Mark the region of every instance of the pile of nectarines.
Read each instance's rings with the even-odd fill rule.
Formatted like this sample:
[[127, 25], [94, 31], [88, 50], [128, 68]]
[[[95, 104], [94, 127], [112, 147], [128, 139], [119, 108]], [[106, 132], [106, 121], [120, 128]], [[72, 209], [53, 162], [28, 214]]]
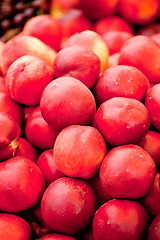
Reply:
[[53, 0], [50, 4], [50, 14], [39, 15], [31, 18], [26, 22], [21, 32], [6, 42], [0, 42], [0, 240], [154, 240], [160, 240], [160, 22], [160, 0]]

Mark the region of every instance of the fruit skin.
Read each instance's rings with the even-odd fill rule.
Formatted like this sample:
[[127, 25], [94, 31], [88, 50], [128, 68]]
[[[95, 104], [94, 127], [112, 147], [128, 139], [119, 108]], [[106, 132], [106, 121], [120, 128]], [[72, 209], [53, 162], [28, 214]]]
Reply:
[[53, 229], [54, 231], [63, 233], [68, 234], [75, 234], [82, 231], [86, 229], [89, 224], [94, 213], [96, 208], [96, 202], [97, 204], [96, 196], [93, 190], [89, 184], [83, 180], [75, 178], [63, 177], [56, 180], [49, 185], [46, 189], [42, 197], [41, 206], [41, 211], [42, 217], [49, 227]]
[[[120, 65], [128, 65], [136, 67], [147, 77], [150, 83], [156, 83], [160, 82], [160, 69], [159, 65], [160, 59], [160, 47], [154, 40], [147, 36], [137, 35], [126, 41], [121, 49], [120, 53], [119, 62]], [[150, 59], [150, 61], [147, 60]]]
[[154, 161], [150, 155], [142, 148], [136, 145], [129, 144], [127, 145], [119, 146], [112, 149], [109, 152], [105, 157], [100, 167], [99, 176], [99, 181], [103, 188], [108, 194], [114, 198], [120, 198], [137, 199], [143, 196], [149, 192], [152, 187], [155, 177], [156, 171], [156, 167]]
[[160, 111], [159, 113], [160, 107], [160, 98], [159, 94], [160, 88], [160, 83], [156, 84], [150, 88], [149, 89], [147, 92], [145, 99], [145, 105], [148, 110], [150, 115], [151, 123], [152, 123], [154, 127], [155, 126], [158, 131], [160, 131]]
[[70, 46], [72, 47], [67, 47], [59, 51], [56, 56], [54, 63], [54, 73], [56, 78], [64, 76], [68, 76], [77, 78], [79, 80], [83, 83], [90, 89], [94, 86], [99, 76], [100, 70], [100, 62], [99, 58], [92, 50], [79, 46]]
[[43, 14], [31, 18], [30, 20], [26, 22], [23, 28], [22, 33], [25, 35], [31, 36], [35, 37], [39, 39], [43, 42], [48, 45], [52, 48], [57, 51], [59, 51], [63, 35], [62, 25], [59, 20], [56, 19], [52, 17], [48, 14]]
[[123, 65], [117, 65], [119, 66], [112, 67], [104, 71], [97, 81], [95, 88], [95, 93], [97, 102], [100, 104], [108, 99], [112, 98], [113, 97], [125, 97], [137, 99], [137, 100], [142, 101], [148, 89], [149, 85], [149, 81], [143, 73], [135, 67]]
[[135, 201], [131, 200], [124, 200], [114, 199], [107, 202], [100, 207], [96, 212], [93, 219], [93, 223], [92, 225], [93, 229], [93, 233], [95, 240], [105, 240], [109, 239], [116, 240], [142, 240], [145, 234], [146, 230], [148, 226], [148, 216], [146, 211], [144, 207], [139, 203]]
[[70, 236], [65, 235], [63, 234], [55, 233], [52, 233], [48, 234], [40, 238], [39, 240], [76, 240], [76, 239]]
[[12, 118], [11, 116], [6, 113], [0, 112], [0, 161], [3, 161], [9, 158], [14, 156], [18, 147], [19, 144], [19, 140], [21, 132], [20, 126], [18, 125], [17, 121]]
[[130, 22], [130, 23], [139, 25], [148, 24], [152, 22], [157, 18], [159, 9], [159, 1], [157, 0], [140, 0], [142, 1], [134, 0], [119, 0], [119, 9], [120, 15]]
[[1, 54], [0, 61], [1, 69], [3, 74], [6, 75], [8, 70], [8, 69], [13, 62], [19, 58], [25, 55], [33, 55], [43, 59], [44, 60], [52, 67], [53, 67], [54, 60], [56, 56], [57, 52], [53, 49], [44, 43], [40, 40], [34, 37], [30, 36], [25, 36], [21, 33], [14, 37], [6, 43], [5, 44]]
[[151, 218], [152, 219], [156, 217], [156, 216], [160, 214], [160, 207], [159, 203], [160, 199], [160, 173], [156, 173], [155, 179], [151, 189], [150, 190], [145, 196], [140, 199], [141, 204], [144, 206], [148, 213]]
[[39, 168], [34, 162], [29, 159], [25, 158], [21, 156], [17, 156], [0, 163], [0, 200], [1, 198], [0, 205], [0, 210], [4, 212], [17, 213], [28, 209], [32, 207], [39, 201], [42, 194], [45, 188], [45, 180], [43, 174]]
[[57, 179], [65, 176], [57, 167], [55, 163], [55, 160], [53, 154], [53, 149], [46, 149], [48, 150], [43, 151], [40, 155], [37, 161], [37, 164], [39, 168], [40, 168], [44, 175], [47, 183], [48, 185]]
[[150, 118], [149, 113], [147, 109], [144, 104], [137, 100], [132, 98], [120, 97], [114, 97], [108, 100], [107, 100], [101, 104], [96, 113], [94, 118], [95, 124], [106, 140], [110, 145], [115, 146], [126, 144], [131, 144], [129, 143], [137, 144], [141, 141], [142, 137], [146, 134], [149, 128], [150, 124]]
[[2, 112], [6, 113], [16, 120], [19, 125], [21, 126], [23, 119], [23, 107], [21, 105], [10, 98], [7, 93], [3, 92], [0, 92], [0, 112]]
[[76, 45], [81, 46], [87, 48], [91, 50], [99, 57], [100, 61], [100, 69], [102, 73], [108, 66], [108, 63], [109, 51], [107, 46], [105, 42], [102, 37], [97, 33], [91, 30], [86, 30], [79, 33], [77, 33], [71, 36], [65, 41], [63, 42], [62, 47], [63, 48]]
[[10, 66], [6, 75], [6, 87], [8, 91], [8, 95], [14, 100], [20, 103], [24, 104], [28, 106], [34, 106], [38, 105], [40, 101], [40, 97], [43, 90], [53, 79], [53, 69], [47, 62], [43, 60], [38, 57], [30, 55], [26, 55], [19, 58], [13, 62]]
[[2, 213], [1, 211], [0, 216], [0, 239], [3, 240], [9, 239], [12, 240], [30, 240], [31, 234], [31, 230], [29, 225], [26, 220], [23, 219], [23, 218], [16, 215], [7, 213]]
[[59, 131], [56, 130], [47, 123], [42, 116], [39, 104], [30, 114], [27, 120], [26, 125], [25, 131], [27, 139], [28, 139], [33, 146], [39, 149], [44, 150], [48, 149], [53, 147], [54, 145], [55, 140], [59, 132]]
[[42, 115], [48, 124], [49, 124], [57, 130], [61, 130], [66, 127], [70, 125], [76, 124], [80, 124], [84, 125], [89, 124], [92, 120], [95, 114], [96, 110], [96, 103], [93, 95], [91, 91], [81, 82], [78, 79], [70, 77], [60, 77], [49, 83], [43, 91], [41, 96], [40, 105]]
[[160, 214], [156, 216], [153, 220], [149, 228], [147, 240], [159, 240], [160, 238]]
[[150, 154], [154, 161], [156, 165], [157, 171], [159, 171], [160, 167], [160, 157], [159, 159], [160, 153], [160, 133], [158, 132], [149, 130], [146, 134], [142, 139], [143, 140], [139, 143], [139, 147], [140, 146]]
[[53, 154], [57, 167], [66, 175], [72, 177], [80, 177], [86, 179], [93, 177], [97, 172], [102, 161], [107, 151], [105, 142], [103, 137], [99, 131], [95, 128], [90, 126], [72, 125], [71, 126], [64, 128], [57, 136], [53, 150]]

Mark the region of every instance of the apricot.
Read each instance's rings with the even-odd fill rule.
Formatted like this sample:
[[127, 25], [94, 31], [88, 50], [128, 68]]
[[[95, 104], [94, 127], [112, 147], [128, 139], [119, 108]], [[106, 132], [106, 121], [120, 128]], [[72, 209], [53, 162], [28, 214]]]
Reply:
[[127, 239], [134, 240], [142, 240], [145, 235], [146, 235], [146, 231], [148, 224], [148, 216], [146, 211], [144, 207], [139, 203], [135, 201], [131, 200], [124, 200], [114, 199], [107, 202], [100, 207], [96, 212], [93, 219], [93, 233], [95, 240], [107, 240], [108, 238], [114, 240], [125, 240], [123, 239], [129, 240]]
[[120, 53], [119, 62], [120, 65], [130, 65], [138, 68], [144, 74], [145, 74], [151, 83], [156, 83], [160, 82], [160, 73], [159, 69], [160, 55], [160, 47], [154, 40], [147, 36], [137, 35], [126, 41], [121, 49]]
[[52, 48], [57, 51], [59, 51], [63, 35], [62, 25], [60, 21], [47, 14], [44, 14], [40, 15], [33, 17], [26, 22], [23, 28], [23, 30], [22, 32], [24, 35], [31, 36], [35, 37], [51, 47]]
[[64, 76], [68, 76], [77, 78], [79, 80], [83, 83], [89, 88], [92, 88], [95, 84], [99, 76], [100, 70], [100, 61], [98, 56], [91, 50], [80, 46], [74, 46], [76, 45], [73, 46], [64, 48], [58, 52], [54, 62], [54, 73], [56, 78]]
[[105, 157], [100, 167], [99, 177], [100, 183], [104, 189], [108, 194], [114, 198], [120, 198], [137, 199], [143, 196], [148, 193], [151, 188], [153, 184], [156, 172], [156, 167], [154, 161], [150, 155], [142, 148], [136, 145], [130, 144], [116, 147], [109, 151], [109, 152]]
[[125, 97], [137, 99], [137, 100], [142, 101], [144, 98], [149, 86], [149, 81], [145, 75], [139, 70], [135, 67], [122, 65], [117, 65], [119, 66], [112, 67], [104, 71], [100, 77], [99, 78], [96, 84], [95, 89], [96, 100], [100, 103], [101, 103], [113, 97]]
[[60, 77], [49, 83], [43, 91], [41, 96], [40, 105], [42, 115], [48, 124], [59, 131], [66, 127], [70, 125], [76, 124], [80, 124], [84, 125], [89, 124], [92, 120], [95, 114], [96, 110], [96, 104], [95, 99], [92, 93], [82, 82], [75, 78], [71, 77]]
[[53, 147], [54, 145], [55, 140], [59, 132], [56, 130], [46, 122], [42, 116], [40, 108], [40, 106], [37, 106], [31, 113], [27, 119], [25, 131], [27, 139], [31, 142], [30, 143], [37, 148], [44, 150], [48, 149]]
[[1, 54], [0, 61], [1, 69], [3, 74], [6, 75], [8, 69], [13, 62], [19, 58], [25, 55], [33, 55], [41, 58], [47, 62], [52, 68], [53, 66], [54, 60], [57, 53], [56, 51], [44, 43], [40, 40], [32, 36], [25, 36], [22, 34], [20, 34], [14, 37], [6, 43], [3, 49]]
[[63, 42], [62, 48], [63, 48], [76, 45], [88, 48], [94, 52], [99, 57], [101, 65], [100, 69], [103, 71], [108, 67], [108, 61], [109, 51], [107, 46], [102, 37], [97, 33], [91, 30], [86, 30], [79, 33], [77, 33], [68, 38], [67, 40]]
[[12, 240], [22, 240], [20, 239], [26, 240], [30, 240], [31, 234], [31, 229], [29, 225], [26, 220], [25, 220], [21, 217], [14, 214], [4, 213], [1, 212], [0, 215], [0, 239], [3, 240], [9, 239]]
[[72, 125], [63, 129], [58, 135], [56, 139], [53, 151], [53, 154], [55, 162], [60, 171], [61, 171], [66, 175], [72, 177], [80, 177], [86, 179], [93, 177], [97, 172], [100, 165], [106, 153], [106, 145], [104, 139], [100, 133], [97, 129], [90, 126]]
[[38, 105], [40, 101], [40, 97], [43, 90], [47, 85], [49, 83], [53, 80], [53, 69], [47, 62], [40, 58], [35, 56], [30, 55], [26, 55], [19, 58], [11, 64], [11, 65], [8, 70], [6, 77], [6, 87], [8, 91], [9, 96], [14, 100], [20, 103], [24, 104], [28, 106], [34, 106]]
[[95, 115], [95, 123], [98, 129], [102, 134], [106, 140], [110, 145], [115, 146], [132, 143], [137, 145], [142, 139], [147, 132], [150, 126], [150, 116], [148, 111], [144, 104], [137, 100], [132, 98], [120, 97], [114, 97], [107, 100], [101, 104], [97, 111]]
[[95, 194], [93, 190], [89, 184], [83, 180], [75, 178], [63, 177], [56, 180], [49, 185], [46, 189], [42, 197], [41, 206], [41, 211], [42, 217], [49, 227], [53, 229], [54, 231], [66, 234], [75, 234], [82, 231], [86, 229], [90, 222], [92, 218], [96, 208], [96, 198]]

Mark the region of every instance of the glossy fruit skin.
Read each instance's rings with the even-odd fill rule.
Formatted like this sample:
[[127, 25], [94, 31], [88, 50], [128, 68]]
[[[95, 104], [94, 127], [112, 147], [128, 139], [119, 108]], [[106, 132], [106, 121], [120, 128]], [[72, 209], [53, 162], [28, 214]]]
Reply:
[[6, 86], [8, 93], [9, 96], [14, 100], [20, 103], [24, 104], [28, 106], [34, 106], [38, 105], [40, 101], [40, 97], [43, 90], [47, 85], [49, 83], [53, 80], [53, 68], [45, 61], [38, 57], [30, 55], [26, 55], [19, 58], [11, 64], [7, 72], [6, 79]]
[[72, 177], [80, 177], [86, 179], [93, 177], [98, 171], [100, 165], [107, 151], [106, 145], [103, 137], [99, 131], [95, 128], [90, 126], [72, 125], [71, 126], [64, 128], [59, 134], [56, 139], [53, 151], [55, 162], [58, 168], [66, 175]]
[[47, 123], [53, 127], [57, 130], [61, 130], [65, 127], [75, 124], [80, 124], [84, 125], [89, 124], [92, 120], [96, 111], [96, 104], [95, 99], [91, 91], [81, 82], [75, 78], [69, 77], [61, 77], [54, 80], [46, 86], [42, 93], [40, 102], [40, 106], [42, 114]]
[[119, 66], [112, 67], [104, 71], [97, 81], [95, 88], [96, 100], [100, 103], [104, 102], [104, 101], [113, 97], [125, 97], [137, 99], [137, 100], [142, 101], [148, 89], [149, 85], [149, 81], [143, 73], [135, 67], [123, 65], [117, 65]]
[[107, 154], [102, 163], [100, 169], [99, 173], [100, 183], [103, 187], [105, 191], [109, 193], [113, 198], [120, 198], [137, 199], [143, 196], [149, 192], [153, 184], [155, 177], [156, 171], [156, 167], [154, 161], [151, 157], [145, 150], [138, 146], [131, 144], [120, 146], [114, 148]]
[[135, 201], [129, 200], [124, 200], [114, 199], [107, 202], [100, 207], [96, 212], [93, 219], [93, 233], [95, 240], [105, 240], [109, 239], [116, 240], [142, 240], [145, 234], [146, 229], [148, 225], [148, 217], [147, 213], [145, 209], [142, 205]]
[[149, 113], [147, 109], [144, 104], [139, 101], [135, 99], [123, 97], [114, 97], [102, 103], [98, 109], [95, 115], [94, 121], [98, 129], [102, 134], [106, 140], [110, 145], [115, 146], [126, 144], [131, 144], [129, 143], [137, 144], [141, 141], [142, 137], [146, 134], [149, 128], [150, 124], [150, 118]]
[[19, 156], [8, 159], [0, 164], [0, 200], [1, 198], [0, 205], [0, 210], [5, 212], [16, 213], [26, 210], [34, 206], [40, 199], [45, 188], [45, 180], [43, 174], [39, 168], [34, 162], [29, 159]]
[[147, 240], [159, 240], [160, 238], [160, 214], [156, 216], [153, 220], [149, 228]]
[[94, 213], [96, 208], [96, 202], [97, 204], [96, 196], [93, 190], [89, 184], [83, 180], [74, 178], [67, 177], [63, 177], [56, 180], [49, 185], [45, 191], [42, 197], [41, 206], [41, 211], [42, 217], [49, 227], [53, 229], [54, 231], [63, 233], [68, 234], [75, 234], [86, 229], [89, 224]]
[[156, 84], [150, 88], [147, 92], [145, 99], [145, 106], [146, 106], [148, 110], [150, 115], [151, 123], [152, 123], [154, 127], [155, 126], [158, 131], [160, 131], [160, 114], [159, 110], [160, 108], [160, 104], [159, 99], [160, 99], [159, 95], [160, 87], [160, 83], [159, 83], [157, 84]]
[[63, 234], [55, 233], [52, 233], [48, 234], [39, 239], [40, 240], [76, 240], [76, 239], [70, 236], [65, 235]]
[[0, 216], [0, 239], [3, 240], [9, 239], [12, 240], [30, 240], [31, 234], [31, 229], [27, 221], [20, 217], [16, 215], [8, 213], [2, 213], [1, 211]]
[[17, 147], [18, 148], [21, 131], [20, 127], [15, 119], [13, 119], [10, 115], [6, 114], [8, 113], [0, 112], [0, 161], [3, 161], [9, 158], [14, 156], [16, 152]]
[[[136, 67], [147, 77], [150, 83], [156, 83], [160, 82], [160, 73], [159, 69], [160, 53], [160, 47], [154, 40], [147, 36], [137, 35], [126, 41], [121, 49], [120, 53], [119, 62], [120, 65], [128, 65]], [[147, 61], [149, 57], [150, 61]]]

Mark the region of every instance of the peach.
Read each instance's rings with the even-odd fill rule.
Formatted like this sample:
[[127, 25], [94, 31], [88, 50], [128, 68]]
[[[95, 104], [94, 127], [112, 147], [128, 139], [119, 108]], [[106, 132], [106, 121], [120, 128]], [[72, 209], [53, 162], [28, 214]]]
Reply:
[[81, 179], [67, 177], [63, 177], [56, 180], [49, 185], [46, 189], [42, 197], [41, 204], [41, 213], [43, 219], [50, 228], [57, 232], [73, 235], [84, 230], [88, 227], [91, 220], [96, 209], [96, 196], [92, 188], [88, 183]]
[[0, 76], [0, 92], [8, 93], [7, 92], [5, 81], [5, 77], [4, 76]]
[[160, 153], [160, 133], [155, 131], [151, 131], [151, 130], [146, 133], [146, 135], [141, 139], [143, 140], [139, 143], [139, 147], [140, 146], [149, 153], [155, 162], [157, 169], [160, 169], [160, 157], [159, 159]]
[[156, 129], [158, 129], [159, 132], [160, 130], [160, 93], [159, 95], [160, 89], [160, 83], [159, 83], [149, 88], [149, 90], [147, 92], [145, 99], [145, 105], [149, 112], [150, 116], [151, 122]]
[[53, 149], [48, 149], [44, 151], [43, 151], [38, 158], [37, 163], [38, 167], [40, 168], [43, 173], [45, 177], [45, 179], [48, 185], [57, 179], [61, 177], [62, 177], [66, 176], [58, 169], [56, 163], [55, 165], [55, 160], [53, 154]]
[[76, 240], [76, 239], [70, 236], [58, 233], [49, 233], [51, 234], [47, 234], [38, 240]]
[[6, 113], [0, 112], [0, 161], [3, 161], [9, 158], [14, 156], [16, 152], [17, 147], [18, 149], [20, 134], [21, 134], [21, 130], [17, 122], [11, 116]]
[[59, 20], [56, 19], [51, 16], [52, 15], [47, 14], [43, 14], [41, 15], [40, 15], [33, 17], [26, 22], [23, 28], [23, 33], [24, 35], [36, 37], [38, 39], [39, 39], [46, 44], [57, 51], [61, 48], [60, 47], [63, 35], [62, 25]]
[[107, 46], [102, 37], [97, 33], [91, 30], [86, 30], [79, 33], [77, 33], [68, 38], [67, 40], [63, 42], [62, 48], [68, 47], [70, 46], [77, 45], [82, 46], [88, 48], [93, 51], [94, 51], [95, 54], [97, 54], [100, 60], [101, 66], [101, 71], [104, 71], [108, 66], [108, 61], [109, 51]]
[[117, 8], [118, 0], [93, 0], [95, 1], [89, 0], [83, 0], [83, 7], [84, 11], [89, 18], [96, 20], [102, 18], [102, 17], [110, 15], [116, 12]]
[[129, 240], [127, 239], [134, 240], [141, 240], [144, 238], [146, 234], [146, 230], [148, 226], [148, 216], [146, 211], [144, 207], [139, 203], [135, 201], [131, 200], [124, 200], [114, 199], [107, 202], [100, 207], [96, 212], [93, 219], [93, 233], [95, 240], [107, 240], [108, 238], [114, 240], [125, 240], [123, 239]]
[[158, 215], [160, 214], [160, 207], [159, 203], [160, 199], [160, 184], [159, 186], [160, 180], [160, 173], [156, 173], [156, 174], [153, 185], [152, 186], [152, 187], [148, 193], [141, 199], [140, 198], [141, 203], [145, 208], [151, 217], [154, 218]]
[[97, 101], [100, 104], [108, 99], [112, 98], [113, 97], [125, 97], [137, 99], [137, 100], [142, 101], [148, 89], [149, 85], [149, 81], [143, 73], [135, 67], [122, 65], [117, 65], [119, 66], [112, 67], [104, 71], [97, 81], [95, 88], [95, 93]]
[[11, 99], [6, 93], [2, 92], [0, 92], [0, 112], [2, 112], [6, 113], [16, 120], [19, 125], [23, 124], [22, 123], [23, 117], [23, 107], [18, 103]]
[[152, 221], [149, 228], [147, 240], [159, 240], [160, 236], [160, 214], [156, 216]]
[[85, 30], [90, 30], [91, 28], [91, 23], [90, 19], [86, 16], [82, 10], [78, 9], [71, 9], [69, 10], [63, 14], [61, 18], [59, 19], [62, 26], [63, 33], [63, 37], [62, 42], [64, 41], [74, 34]]
[[101, 104], [97, 111], [95, 115], [95, 123], [98, 129], [102, 134], [106, 140], [110, 145], [115, 146], [126, 144], [131, 144], [129, 143], [137, 144], [141, 141], [142, 137], [146, 134], [150, 126], [150, 118], [149, 113], [147, 109], [144, 104], [137, 100], [132, 98], [120, 97], [114, 97], [107, 100]]
[[160, 45], [160, 32], [158, 33], [156, 33], [151, 36], [152, 39], [159, 45]]
[[[0, 56], [1, 56], [2, 53], [2, 50], [3, 50], [5, 44], [4, 42], [0, 41]], [[3, 75], [1, 70], [1, 63], [0, 63], [0, 75]], [[1, 57], [0, 57], [1, 58]]]
[[45, 188], [45, 180], [44, 176], [38, 166], [34, 162], [29, 159], [22, 156], [17, 156], [0, 163], [0, 196], [1, 200], [0, 205], [0, 210], [4, 212], [16, 213], [19, 212], [24, 211], [34, 206], [40, 199]]
[[38, 157], [38, 153], [31, 143], [26, 139], [22, 137], [20, 137], [19, 140], [19, 144], [15, 154], [16, 158], [18, 156], [22, 156], [28, 158], [34, 162], [36, 162]]
[[27, 121], [25, 130], [26, 136], [30, 143], [37, 148], [44, 150], [47, 149], [52, 148], [54, 145], [55, 140], [59, 132], [56, 130], [46, 122], [42, 116], [40, 108], [40, 106], [37, 106], [31, 113], [28, 118]]
[[105, 157], [100, 167], [99, 176], [100, 183], [105, 191], [114, 198], [118, 198], [137, 199], [143, 196], [149, 192], [153, 184], [156, 172], [156, 167], [154, 161], [150, 155], [144, 149], [139, 146], [131, 144], [120, 146], [111, 149]]
[[0, 216], [0, 239], [3, 240], [9, 239], [12, 240], [30, 240], [31, 234], [31, 230], [29, 225], [26, 220], [25, 220], [21, 217], [14, 214], [6, 213], [2, 213], [1, 211]]
[[112, 67], [114, 67], [118, 65], [120, 53], [116, 53], [111, 55], [110, 55], [108, 59], [108, 62], [109, 68]]
[[107, 32], [102, 35], [103, 38], [108, 47], [109, 51], [109, 53], [110, 55], [120, 52], [121, 48], [126, 40], [131, 39], [129, 38], [133, 37], [133, 34], [132, 34], [128, 32], [122, 31], [118, 31], [114, 30], [116, 31], [111, 31]]
[[141, 35], [152, 36], [152, 35], [160, 32], [160, 23], [158, 22], [153, 22], [155, 23], [148, 24], [144, 26], [140, 27], [137, 33], [139, 35]]
[[33, 55], [41, 58], [47, 62], [53, 67], [54, 60], [57, 53], [56, 51], [44, 43], [40, 40], [34, 37], [30, 36], [25, 36], [22, 34], [20, 34], [14, 37], [6, 43], [1, 54], [0, 61], [1, 68], [4, 75], [6, 75], [7, 71], [10, 66], [14, 61], [22, 56], [27, 55]]
[[89, 126], [75, 125], [71, 125], [71, 126], [64, 128], [57, 136], [53, 150], [53, 154], [55, 162], [59, 170], [63, 172], [66, 175], [72, 177], [80, 177], [86, 179], [93, 177], [97, 172], [102, 161], [107, 151], [105, 142], [103, 137], [97, 129], [93, 127]]
[[38, 57], [31, 55], [26, 55], [19, 58], [11, 64], [11, 65], [8, 70], [6, 77], [6, 86], [9, 96], [14, 100], [20, 103], [30, 106], [34, 106], [38, 105], [40, 101], [40, 97], [43, 90], [47, 85], [49, 83], [53, 80], [53, 68], [44, 60]]
[[99, 76], [100, 72], [100, 62], [99, 58], [92, 50], [79, 46], [74, 45], [74, 46], [67, 47], [63, 49], [58, 52], [54, 62], [54, 73], [56, 78], [64, 76], [68, 76], [77, 78], [79, 80], [83, 83], [89, 88], [92, 88], [95, 84]]
[[121, 15], [131, 23], [134, 24], [140, 25], [144, 24], [148, 24], [152, 22], [157, 18], [159, 9], [159, 0], [140, 0], [142, 1], [136, 0], [119, 0], [119, 11]]
[[160, 82], [160, 70], [159, 66], [160, 58], [160, 47], [154, 40], [147, 36], [143, 36], [141, 35], [133, 37], [132, 38], [126, 41], [121, 49], [120, 53], [119, 62], [120, 65], [130, 65], [138, 68], [143, 73], [144, 73], [151, 83], [156, 83]]
[[84, 125], [89, 124], [92, 120], [95, 114], [96, 110], [96, 104], [95, 99], [92, 93], [82, 82], [75, 78], [71, 77], [60, 77], [48, 84], [42, 93], [40, 102], [40, 106], [42, 115], [48, 124], [59, 131], [66, 127], [70, 125], [77, 124]]
[[128, 32], [132, 34], [134, 33], [133, 28], [123, 17], [116, 15], [113, 15], [98, 19], [93, 25], [93, 31], [97, 32], [98, 34], [102, 35], [108, 32], [113, 31], [123, 31]]

